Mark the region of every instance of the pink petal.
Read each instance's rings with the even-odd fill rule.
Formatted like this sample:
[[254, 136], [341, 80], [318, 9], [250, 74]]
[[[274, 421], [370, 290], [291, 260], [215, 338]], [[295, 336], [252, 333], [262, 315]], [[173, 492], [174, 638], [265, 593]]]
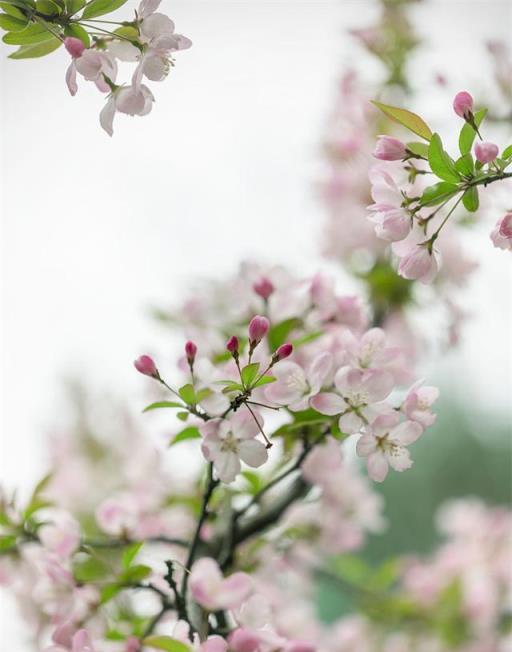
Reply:
[[347, 405], [343, 399], [338, 395], [334, 393], [322, 393], [313, 397], [310, 401], [311, 406], [321, 414], [332, 416], [342, 413], [346, 409]]
[[221, 451], [214, 457], [214, 465], [218, 475], [219, 479], [223, 482], [228, 484], [234, 481], [236, 477], [241, 471], [241, 467], [240, 460], [237, 454], [231, 451]]
[[422, 435], [423, 430], [420, 424], [412, 421], [404, 421], [393, 429], [390, 434], [390, 440], [402, 446], [405, 446], [413, 443]]
[[377, 482], [382, 482], [386, 477], [388, 473], [388, 462], [384, 454], [380, 451], [377, 451], [368, 457], [367, 466], [368, 474], [371, 479]]
[[363, 457], [367, 457], [376, 451], [377, 441], [375, 437], [369, 434], [364, 434], [358, 441], [356, 447], [356, 452], [358, 456]]
[[237, 572], [232, 575], [223, 581], [217, 597], [218, 604], [223, 608], [234, 608], [240, 605], [248, 596], [251, 593], [253, 586], [250, 576], [242, 572]]
[[77, 92], [78, 88], [76, 78], [77, 80], [76, 67], [74, 61], [72, 61], [68, 68], [66, 72], [66, 76], [65, 77], [69, 92], [73, 97]]
[[342, 415], [339, 420], [339, 426], [342, 432], [349, 434], [354, 434], [360, 431], [364, 424], [361, 418], [355, 413], [355, 412], [351, 411], [346, 414]]
[[381, 370], [371, 370], [364, 376], [363, 384], [367, 392], [371, 403], [380, 401], [386, 398], [392, 391], [394, 384], [393, 376], [388, 372]]

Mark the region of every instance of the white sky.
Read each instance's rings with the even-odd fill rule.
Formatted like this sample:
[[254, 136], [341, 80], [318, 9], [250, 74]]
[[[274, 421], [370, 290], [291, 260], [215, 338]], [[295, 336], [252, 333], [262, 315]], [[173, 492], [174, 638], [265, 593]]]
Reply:
[[[83, 82], [75, 99], [69, 96], [63, 80], [68, 58], [64, 51], [36, 61], [6, 60], [7, 47], [0, 48], [2, 149], [0, 189], [2, 193], [1, 254], [1, 381], [0, 479], [10, 486], [27, 486], [45, 467], [45, 432], [63, 411], [62, 381], [72, 370], [91, 384], [134, 397], [141, 389], [130, 363], [138, 353], [164, 341], [143, 312], [151, 301], [172, 304], [192, 277], [229, 274], [246, 255], [281, 262], [303, 271], [321, 266], [317, 247], [323, 215], [311, 188], [319, 169], [319, 141], [342, 65], [361, 65], [369, 78], [377, 70], [343, 33], [348, 26], [367, 26], [375, 12], [374, 4], [366, 1], [248, 1], [164, 2], [162, 8], [194, 43], [192, 50], [177, 54], [177, 66], [164, 83], [152, 85], [157, 101], [152, 114], [143, 119], [118, 116], [112, 141], [101, 130], [96, 119], [104, 99]], [[456, 391], [490, 408], [508, 406], [510, 381], [511, 284], [510, 256], [491, 248], [485, 228], [476, 246], [483, 267], [467, 296], [468, 308], [475, 313], [460, 351], [432, 365], [436, 373], [457, 374]], [[418, 30], [429, 39], [415, 65], [417, 86], [426, 90], [422, 106], [434, 122], [442, 115], [429, 90], [433, 69], [445, 73], [456, 91], [461, 87], [484, 88], [488, 72], [482, 61], [482, 42], [488, 38], [510, 38], [511, 2], [437, 0], [417, 7]], [[26, 635], [6, 601], [0, 603], [0, 638], [3, 647], [23, 652]]]

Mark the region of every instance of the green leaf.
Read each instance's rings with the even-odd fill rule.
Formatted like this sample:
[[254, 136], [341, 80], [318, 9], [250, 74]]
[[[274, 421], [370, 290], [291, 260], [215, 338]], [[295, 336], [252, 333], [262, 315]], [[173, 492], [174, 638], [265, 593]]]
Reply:
[[58, 40], [53, 34], [40, 25], [30, 25], [24, 29], [18, 32], [10, 32], [4, 35], [2, 39], [6, 44], [15, 45], [29, 45], [43, 42], [49, 40]]
[[105, 579], [105, 577], [109, 575], [109, 569], [106, 563], [95, 557], [89, 557], [84, 561], [75, 563], [73, 569], [74, 576], [77, 581], [83, 583], [92, 582]]
[[14, 5], [7, 2], [0, 2], [0, 7], [5, 13], [10, 15], [21, 20], [27, 20], [25, 15], [21, 9]]
[[429, 148], [427, 144], [422, 142], [418, 142], [410, 142], [406, 144], [406, 148], [414, 154], [423, 158], [428, 159], [428, 148]]
[[0, 551], [4, 550], [4, 551], [15, 546], [17, 538], [17, 536], [15, 535], [6, 535], [4, 536], [0, 536]]
[[119, 8], [125, 4], [128, 0], [93, 0], [88, 2], [83, 12], [82, 17], [84, 19], [97, 17], [111, 12]]
[[143, 565], [136, 565], [128, 568], [120, 575], [118, 579], [119, 583], [124, 584], [133, 584], [138, 583], [145, 579], [151, 574], [152, 570], [149, 566]]
[[36, 0], [36, 9], [38, 13], [47, 16], [54, 16], [58, 15], [62, 13], [62, 9], [57, 3], [52, 0]]
[[183, 400], [187, 405], [194, 405], [197, 403], [197, 399], [196, 394], [194, 388], [191, 384], [186, 384], [180, 388], [178, 393]]
[[420, 202], [424, 206], [432, 206], [437, 205], [446, 201], [458, 193], [459, 189], [456, 185], [443, 181], [427, 187], [423, 192]]
[[470, 212], [476, 212], [479, 207], [479, 199], [478, 190], [476, 186], [472, 186], [465, 191], [462, 198], [462, 202], [465, 208]]
[[256, 378], [260, 367], [260, 363], [251, 363], [243, 368], [241, 371], [241, 378], [243, 383], [246, 387], [250, 387], [252, 383]]
[[391, 106], [375, 101], [371, 102], [386, 115], [394, 121], [402, 125], [425, 140], [430, 141], [432, 135], [432, 131], [422, 118], [416, 114], [405, 109]]
[[79, 12], [86, 4], [86, 0], [66, 0], [65, 4], [67, 13], [72, 16]]
[[500, 158], [507, 159], [512, 157], [512, 145], [510, 145], [504, 149]]
[[460, 176], [456, 169], [453, 161], [443, 148], [442, 142], [440, 137], [436, 132], [431, 139], [428, 153], [428, 157], [431, 169], [437, 176], [445, 181], [456, 183], [460, 181]]
[[291, 318], [281, 322], [270, 328], [268, 338], [269, 346], [273, 352], [287, 340], [290, 333], [301, 325], [302, 321], [296, 318]]
[[144, 646], [150, 647], [167, 652], [192, 652], [189, 646], [175, 639], [168, 636], [160, 635], [162, 636], [150, 636], [142, 640]]
[[474, 170], [474, 162], [471, 153], [467, 153], [459, 158], [455, 163], [455, 169], [466, 177], [472, 177]]
[[160, 401], [152, 403], [143, 409], [143, 413], [153, 410], [163, 408], [184, 408], [183, 404], [177, 402], [165, 401]]
[[188, 412], [182, 411], [184, 412], [179, 412], [176, 414], [177, 418], [184, 422], [185, 421], [187, 421], [189, 416], [189, 412]]
[[254, 388], [269, 384], [275, 382], [277, 379], [275, 377], [266, 375], [260, 378], [253, 386]]
[[128, 569], [144, 544], [144, 542], [135, 542], [127, 547], [123, 552], [121, 560], [122, 566], [124, 569]]
[[82, 26], [75, 23], [71, 23], [65, 27], [64, 32], [66, 36], [75, 37], [82, 41], [86, 48], [90, 48], [90, 38], [88, 33]]
[[257, 494], [261, 489], [263, 487], [263, 483], [261, 478], [256, 472], [246, 470], [241, 472], [241, 476], [242, 475], [249, 485], [250, 489], [250, 493], [253, 495]]
[[[476, 136], [476, 132], [470, 124], [465, 123], [462, 128], [459, 137], [459, 149], [462, 155], [464, 155], [471, 151], [474, 140]], [[474, 114], [474, 119], [477, 127], [479, 127], [487, 113], [487, 109], [481, 109]]]
[[179, 432], [172, 440], [169, 445], [172, 446], [183, 441], [201, 438], [201, 435], [197, 427], [191, 426]]
[[115, 596], [119, 594], [122, 588], [119, 584], [116, 583], [112, 584], [108, 584], [102, 588], [100, 594], [100, 598], [101, 604], [105, 604], [115, 597]]
[[0, 14], [0, 28], [7, 31], [17, 32], [22, 30], [26, 28], [29, 20], [16, 17], [6, 14]]
[[204, 388], [200, 390], [199, 390], [196, 395], [196, 399], [197, 403], [199, 403], [212, 395], [212, 390], [208, 388]]
[[244, 392], [244, 387], [239, 383], [231, 382], [225, 386], [222, 391], [223, 394], [228, 394], [234, 392]]

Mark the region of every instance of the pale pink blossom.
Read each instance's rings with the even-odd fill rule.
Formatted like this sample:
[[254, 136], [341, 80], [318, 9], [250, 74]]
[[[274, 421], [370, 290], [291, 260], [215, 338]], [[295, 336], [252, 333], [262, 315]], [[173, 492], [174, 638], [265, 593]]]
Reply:
[[390, 241], [399, 241], [407, 237], [411, 229], [411, 218], [404, 206], [404, 198], [402, 190], [388, 171], [380, 166], [376, 166], [370, 170], [371, 192], [374, 203], [368, 207], [370, 214], [370, 219], [375, 225], [375, 232], [378, 237]]
[[497, 158], [499, 152], [499, 148], [496, 144], [489, 142], [477, 142], [475, 146], [475, 153], [476, 159], [480, 162], [484, 164], [489, 163], [493, 161]]
[[512, 251], [512, 212], [508, 212], [506, 215], [498, 220], [490, 236], [493, 243], [496, 248]]
[[314, 358], [306, 370], [297, 363], [290, 361], [285, 361], [276, 366], [273, 372], [277, 380], [266, 388], [265, 393], [267, 399], [279, 405], [287, 405], [291, 411], [298, 411], [306, 409], [311, 398], [319, 393], [331, 373], [333, 363], [331, 354], [324, 352]]
[[339, 426], [343, 432], [351, 434], [359, 432], [364, 425], [374, 420], [378, 414], [385, 410], [390, 410], [381, 402], [391, 394], [394, 383], [393, 376], [384, 370], [374, 369], [365, 370], [355, 369], [347, 366], [339, 369], [334, 378], [334, 382], [337, 392], [322, 393], [312, 398], [311, 403], [312, 407], [322, 414], [333, 416], [340, 415]]
[[373, 155], [379, 160], [390, 161], [401, 160], [405, 158], [407, 152], [405, 144], [403, 142], [396, 138], [384, 135], [379, 135]]
[[67, 511], [58, 511], [51, 515], [45, 523], [39, 529], [38, 533], [40, 541], [45, 548], [54, 552], [60, 557], [65, 558], [69, 557], [80, 545], [80, 525]]
[[111, 136], [113, 135], [113, 122], [116, 112], [120, 112], [132, 116], [136, 115], [141, 116], [147, 115], [152, 109], [154, 97], [149, 88], [143, 84], [133, 85], [127, 86], [122, 86], [115, 89], [111, 94], [100, 114], [100, 123], [103, 129]]
[[411, 467], [413, 463], [406, 447], [416, 441], [422, 435], [423, 427], [418, 423], [411, 421], [400, 422], [400, 417], [398, 413], [389, 413], [378, 416], [357, 443], [357, 454], [361, 457], [366, 457], [368, 474], [375, 482], [381, 482], [386, 478], [389, 466], [398, 471], [404, 471]]
[[189, 582], [191, 593], [195, 601], [204, 608], [210, 611], [215, 611], [221, 609], [232, 609], [239, 606], [249, 596], [253, 589], [252, 579], [245, 573], [237, 572], [224, 579], [217, 562], [213, 559], [205, 557], [195, 562], [191, 570]]
[[268, 453], [264, 444], [256, 438], [263, 425], [263, 418], [253, 409], [254, 417], [249, 410], [242, 408], [237, 412], [224, 419], [213, 419], [203, 424], [200, 429], [203, 436], [202, 451], [205, 458], [213, 463], [217, 474], [220, 480], [225, 483], [232, 483], [241, 470], [241, 461], [255, 468], [264, 464], [268, 458]]
[[431, 426], [436, 421], [436, 415], [429, 410], [439, 396], [439, 391], [436, 387], [428, 386], [422, 386], [421, 383], [415, 385], [409, 390], [402, 406], [402, 409], [407, 418], [418, 423], [424, 428]]
[[469, 117], [473, 110], [473, 98], [467, 91], [462, 91], [457, 93], [453, 101], [453, 109], [457, 115], [463, 118]]
[[424, 242], [419, 244], [413, 244], [409, 250], [400, 260], [398, 272], [404, 279], [417, 280], [426, 284], [431, 283], [439, 270], [440, 264], [440, 259], [439, 254], [435, 248], [430, 249]]

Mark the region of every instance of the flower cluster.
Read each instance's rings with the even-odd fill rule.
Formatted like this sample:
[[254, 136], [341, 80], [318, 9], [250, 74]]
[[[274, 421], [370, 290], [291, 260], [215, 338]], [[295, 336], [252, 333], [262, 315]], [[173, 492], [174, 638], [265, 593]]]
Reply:
[[[90, 2], [71, 0], [47, 0], [34, 6], [27, 0], [21, 0], [12, 6], [9, 2], [4, 8], [7, 13], [0, 16], [0, 26], [11, 31], [3, 37], [6, 43], [20, 45], [20, 49], [10, 57], [15, 58], [24, 58], [43, 55], [54, 50], [63, 43], [72, 60], [66, 74], [66, 82], [71, 96], [78, 92], [77, 76], [94, 83], [100, 92], [108, 94], [106, 104], [100, 114], [100, 124], [109, 135], [113, 135], [113, 120], [117, 112], [133, 116], [144, 116], [152, 110], [154, 96], [144, 80], [156, 82], [165, 79], [172, 65], [174, 52], [191, 47], [191, 41], [183, 35], [176, 33], [173, 21], [166, 15], [157, 11], [162, 0], [142, 0], [133, 20], [117, 23], [97, 18], [117, 8], [124, 3], [117, 0], [94, 0]], [[135, 67], [129, 84], [117, 82], [118, 62], [135, 62]], [[112, 23], [119, 26], [111, 30]]]
[[[399, 259], [398, 273], [404, 278], [429, 283], [435, 278], [441, 265], [441, 258], [438, 239], [442, 230], [460, 203], [469, 212], [475, 212], [479, 206], [479, 188], [511, 178], [512, 173], [506, 171], [512, 164], [512, 146], [505, 147], [500, 156], [497, 144], [482, 140], [480, 131], [487, 112], [485, 108], [475, 112], [473, 98], [467, 91], [461, 91], [454, 98], [453, 109], [464, 121], [459, 138], [460, 157], [454, 161], [445, 150], [440, 136], [432, 131], [420, 116], [406, 110], [379, 103], [375, 103], [384, 113], [426, 141], [405, 143], [393, 137], [380, 136], [373, 156], [386, 163], [375, 168], [371, 174], [373, 204], [369, 208], [377, 237], [392, 243], [392, 250]], [[509, 248], [508, 223], [506, 215], [492, 234], [493, 244], [504, 249]], [[433, 185], [426, 185], [424, 180], [430, 173], [438, 179]], [[474, 144], [476, 136], [480, 139]]]

